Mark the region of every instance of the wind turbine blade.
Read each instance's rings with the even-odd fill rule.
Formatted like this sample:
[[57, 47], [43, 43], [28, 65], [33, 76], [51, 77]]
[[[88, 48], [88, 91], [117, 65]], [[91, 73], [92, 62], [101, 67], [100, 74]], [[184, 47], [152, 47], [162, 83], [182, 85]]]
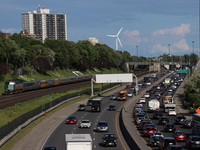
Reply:
[[118, 36], [123, 28], [124, 27], [122, 27], [117, 34], [117, 36]]
[[117, 39], [121, 46], [122, 48], [122, 44], [119, 38], [117, 36]]
[[112, 37], [116, 37], [116, 35], [106, 35]]

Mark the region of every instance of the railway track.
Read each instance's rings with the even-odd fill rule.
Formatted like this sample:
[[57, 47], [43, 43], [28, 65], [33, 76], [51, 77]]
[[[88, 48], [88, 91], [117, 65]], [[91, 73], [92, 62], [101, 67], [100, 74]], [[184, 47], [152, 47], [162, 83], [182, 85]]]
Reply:
[[14, 106], [16, 103], [23, 102], [37, 98], [49, 94], [56, 92], [59, 92], [68, 90], [78, 88], [82, 86], [86, 86], [91, 84], [91, 81], [84, 81], [86, 82], [82, 82], [76, 83], [63, 85], [54, 87], [46, 88], [38, 90], [28, 91], [22, 93], [10, 95], [4, 95], [0, 96], [0, 109], [3, 109], [7, 107]]

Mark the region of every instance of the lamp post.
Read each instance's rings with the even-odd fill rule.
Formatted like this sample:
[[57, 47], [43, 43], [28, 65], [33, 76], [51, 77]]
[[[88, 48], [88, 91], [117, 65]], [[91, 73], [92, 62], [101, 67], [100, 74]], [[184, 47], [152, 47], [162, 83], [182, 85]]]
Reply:
[[137, 54], [137, 60], [138, 58], [138, 46], [136, 46]]
[[169, 57], [170, 55], [170, 44], [168, 44], [169, 50]]
[[194, 52], [194, 41], [192, 41], [193, 49], [193, 54]]

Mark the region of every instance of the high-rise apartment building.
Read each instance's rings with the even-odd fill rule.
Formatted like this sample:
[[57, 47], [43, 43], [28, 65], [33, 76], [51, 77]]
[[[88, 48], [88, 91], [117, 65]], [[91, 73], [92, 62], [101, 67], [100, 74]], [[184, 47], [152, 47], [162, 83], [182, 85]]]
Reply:
[[62, 13], [50, 13], [50, 9], [42, 8], [38, 7], [37, 11], [35, 11], [24, 13], [22, 15], [22, 30], [25, 31], [29, 32], [31, 34], [35, 34], [38, 39], [40, 39], [40, 41], [44, 42], [45, 39], [48, 38], [60, 40], [67, 40], [67, 27], [66, 14]]

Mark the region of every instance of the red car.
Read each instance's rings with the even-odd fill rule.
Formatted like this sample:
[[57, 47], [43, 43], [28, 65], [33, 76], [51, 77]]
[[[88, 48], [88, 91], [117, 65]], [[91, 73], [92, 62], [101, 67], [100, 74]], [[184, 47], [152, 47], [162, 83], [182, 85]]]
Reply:
[[185, 141], [186, 139], [186, 134], [182, 131], [176, 131], [173, 133], [173, 137], [178, 141]]
[[76, 124], [77, 122], [77, 118], [72, 116], [71, 116], [67, 118], [66, 123], [67, 124]]
[[130, 89], [131, 86], [130, 85], [126, 85], [126, 89]]
[[145, 136], [149, 136], [153, 134], [154, 132], [158, 132], [157, 131], [155, 127], [148, 127], [144, 129], [143, 134]]

